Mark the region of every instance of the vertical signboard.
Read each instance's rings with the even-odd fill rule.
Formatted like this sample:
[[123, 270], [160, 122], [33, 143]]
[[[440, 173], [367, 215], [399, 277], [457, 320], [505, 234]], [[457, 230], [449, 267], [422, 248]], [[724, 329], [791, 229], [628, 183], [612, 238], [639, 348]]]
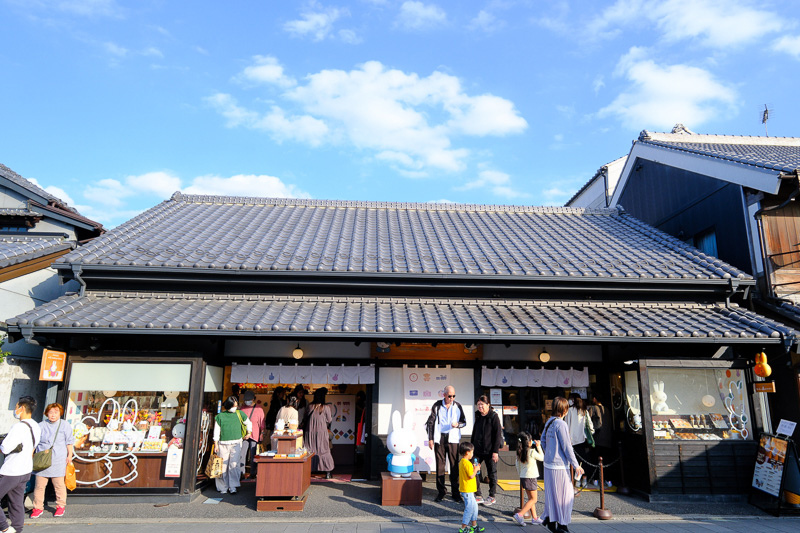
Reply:
[[414, 436], [414, 442], [419, 443], [419, 453], [415, 452], [418, 458], [414, 470], [427, 472], [435, 470], [435, 456], [428, 444], [427, 430], [425, 425], [434, 403], [442, 399], [444, 389], [450, 381], [450, 366], [438, 367], [433, 368], [403, 365], [403, 380], [405, 412], [414, 412], [411, 431]]
[[757, 454], [752, 486], [775, 497], [780, 497], [780, 492], [784, 466], [787, 450], [787, 440], [764, 434], [761, 437]]
[[64, 352], [60, 352], [47, 349], [44, 349], [42, 355], [39, 380], [42, 381], [63, 381], [64, 377], [64, 372], [67, 354]]

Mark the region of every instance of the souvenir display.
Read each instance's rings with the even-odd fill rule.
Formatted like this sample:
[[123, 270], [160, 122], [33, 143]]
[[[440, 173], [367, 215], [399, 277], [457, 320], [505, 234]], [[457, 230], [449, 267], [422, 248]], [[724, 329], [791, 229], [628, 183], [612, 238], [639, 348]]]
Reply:
[[744, 386], [744, 376], [740, 370], [722, 369], [674, 369], [661, 368], [649, 371], [652, 379], [651, 404], [653, 437], [657, 440], [721, 440], [748, 439], [750, 435], [749, 408]]

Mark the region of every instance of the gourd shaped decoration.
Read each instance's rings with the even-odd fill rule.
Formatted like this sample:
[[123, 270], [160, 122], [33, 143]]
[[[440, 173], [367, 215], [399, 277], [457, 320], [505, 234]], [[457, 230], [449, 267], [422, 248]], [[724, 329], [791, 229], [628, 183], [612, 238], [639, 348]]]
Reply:
[[663, 381], [655, 381], [652, 383], [653, 391], [652, 395], [653, 401], [652, 409], [654, 413], [667, 413], [671, 411], [666, 403], [667, 399], [667, 395], [664, 390], [665, 385]]
[[402, 423], [399, 411], [392, 412], [392, 430], [387, 439], [387, 445], [390, 452], [387, 457], [388, 469], [389, 473], [394, 477], [410, 477], [414, 469], [414, 465], [416, 461], [416, 455], [412, 453], [416, 448], [412, 429], [413, 421], [413, 412], [406, 412]]

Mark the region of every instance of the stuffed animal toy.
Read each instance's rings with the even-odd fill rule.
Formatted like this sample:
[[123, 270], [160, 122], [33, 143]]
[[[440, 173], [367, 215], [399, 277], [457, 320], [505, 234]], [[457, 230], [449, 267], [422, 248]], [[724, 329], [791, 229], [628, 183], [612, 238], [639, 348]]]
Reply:
[[654, 413], [666, 414], [671, 412], [666, 402], [667, 400], [667, 395], [664, 390], [665, 385], [663, 381], [655, 381], [652, 383], [653, 389], [652, 395], [653, 401], [652, 409]]
[[412, 430], [413, 420], [413, 412], [406, 412], [402, 423], [399, 411], [394, 411], [392, 415], [392, 431], [389, 435], [387, 441], [388, 448], [391, 453], [387, 456], [388, 470], [392, 477], [410, 477], [414, 469], [416, 457], [412, 452], [416, 449], [414, 442], [414, 436]]

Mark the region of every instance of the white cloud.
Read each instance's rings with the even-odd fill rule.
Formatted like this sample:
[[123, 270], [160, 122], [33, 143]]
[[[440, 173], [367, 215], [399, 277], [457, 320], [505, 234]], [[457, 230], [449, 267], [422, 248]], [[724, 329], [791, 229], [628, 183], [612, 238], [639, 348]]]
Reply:
[[269, 132], [276, 141], [292, 140], [318, 145], [322, 143], [349, 144], [358, 149], [370, 151], [377, 160], [385, 162], [405, 175], [417, 177], [424, 176], [430, 168], [453, 171], [462, 170], [470, 151], [452, 145], [456, 137], [518, 134], [527, 128], [527, 123], [517, 112], [512, 102], [490, 94], [474, 96], [466, 94], [458, 78], [437, 71], [426, 77], [385, 68], [380, 62], [372, 61], [350, 71], [326, 70], [306, 76], [303, 83], [281, 94], [281, 106], [273, 105], [265, 112], [254, 111], [240, 104], [229, 94], [216, 94], [206, 100], [226, 118], [228, 127], [245, 127]]
[[75, 202], [71, 197], [66, 191], [59, 187], [53, 186], [49, 186], [44, 188], [44, 190], [67, 203], [70, 207], [75, 207]]
[[168, 198], [176, 191], [180, 189], [181, 179], [167, 172], [158, 171], [137, 175], [126, 176], [122, 181], [109, 178], [100, 180], [84, 189], [83, 196], [88, 199], [100, 203], [104, 203], [115, 208], [123, 206], [126, 200], [132, 197], [139, 196], [155, 197], [162, 200]]
[[489, 169], [485, 169], [479, 172], [478, 178], [465, 184], [460, 187], [456, 187], [456, 190], [462, 190], [487, 189], [494, 195], [506, 198], [521, 198], [528, 197], [528, 194], [511, 188], [511, 179], [509, 175], [503, 172]]
[[633, 46], [618, 64], [614, 75], [626, 78], [631, 84], [611, 103], [596, 114], [600, 118], [615, 117], [628, 127], [635, 129], [650, 127], [666, 128], [680, 122], [697, 126], [715, 117], [732, 115], [736, 113], [737, 93], [733, 88], [717, 81], [711, 73], [698, 67], [686, 65], [660, 65], [647, 57], [647, 51]]
[[277, 85], [278, 87], [287, 88], [295, 85], [296, 81], [292, 78], [285, 75], [283, 67], [275, 57], [258, 55], [253, 58], [254, 63], [244, 69], [240, 76], [241, 79], [247, 80], [252, 82]]
[[787, 53], [797, 59], [800, 59], [800, 36], [794, 36], [786, 35], [775, 41], [772, 46], [772, 49], [779, 52]]
[[107, 42], [103, 44], [104, 49], [111, 55], [117, 58], [121, 58], [127, 56], [129, 50], [124, 47], [112, 42]]
[[290, 140], [307, 143], [313, 146], [318, 146], [325, 140], [329, 133], [329, 129], [325, 122], [308, 115], [287, 115], [283, 109], [277, 106], [271, 106], [269, 110], [263, 114], [241, 107], [231, 95], [219, 93], [206, 100], [221, 114], [228, 119], [227, 126], [232, 127], [241, 126], [270, 133], [275, 140], [279, 142]]
[[79, 210], [81, 214], [110, 227], [130, 218], [142, 211], [130, 208], [135, 204], [145, 204], [149, 207], [154, 199], [160, 201], [170, 198], [174, 192], [179, 191], [189, 194], [235, 196], [284, 197], [309, 198], [309, 194], [293, 185], [285, 183], [277, 177], [265, 175], [237, 175], [226, 177], [211, 175], [194, 177], [188, 185], [184, 185], [183, 180], [171, 173], [162, 171], [156, 171], [137, 175], [128, 176], [122, 179], [106, 179], [100, 180], [84, 188], [82, 195], [88, 201], [86, 205], [75, 205], [64, 192], [56, 188], [49, 187], [50, 190]]
[[154, 47], [149, 47], [145, 49], [140, 53], [144, 56], [150, 56], [162, 58], [165, 56], [163, 54], [158, 48]]
[[296, 37], [305, 37], [309, 36], [315, 41], [321, 41], [328, 37], [333, 30], [334, 23], [342, 16], [348, 14], [348, 10], [336, 8], [322, 8], [317, 2], [312, 2], [309, 6], [308, 10], [302, 13], [300, 19], [287, 22], [284, 25], [284, 30]]
[[188, 194], [259, 197], [304, 198], [310, 198], [309, 194], [290, 184], [285, 183], [277, 177], [266, 175], [236, 175], [229, 177], [223, 177], [210, 175], [193, 178], [191, 185], [183, 189], [183, 192]]
[[400, 6], [400, 11], [396, 20], [396, 25], [408, 30], [422, 30], [438, 26], [446, 23], [447, 17], [445, 11], [433, 4], [426, 5], [422, 2], [416, 1], [406, 1]]
[[543, 205], [562, 205], [571, 197], [571, 193], [557, 186], [553, 186], [542, 191], [542, 196], [544, 199]]
[[481, 10], [470, 22], [467, 28], [474, 31], [477, 30], [487, 33], [492, 33], [501, 29], [505, 26], [504, 21], [498, 19], [491, 13], [485, 10]]
[[360, 44], [364, 40], [358, 36], [354, 30], [348, 29], [343, 29], [338, 31], [338, 35], [340, 40], [348, 44]]
[[618, 0], [613, 5], [604, 10], [600, 17], [589, 23], [588, 33], [600, 37], [613, 37], [621, 33], [621, 27], [633, 25], [641, 25], [642, 21], [648, 21], [660, 30], [663, 37], [668, 41], [676, 41], [686, 39], [694, 39], [709, 47], [721, 49], [751, 43], [784, 27], [784, 22], [779, 15], [768, 10], [751, 7], [751, 2], [744, 0], [730, 0], [723, 2], [712, 0]]
[[604, 77], [601, 75], [597, 75], [593, 81], [592, 86], [593, 90], [595, 94], [598, 94], [601, 89], [605, 87]]
[[119, 18], [123, 16], [123, 9], [117, 4], [116, 0], [6, 0], [7, 2], [26, 9], [35, 9], [47, 12], [60, 12], [80, 16], [93, 18], [98, 17], [108, 17]]

